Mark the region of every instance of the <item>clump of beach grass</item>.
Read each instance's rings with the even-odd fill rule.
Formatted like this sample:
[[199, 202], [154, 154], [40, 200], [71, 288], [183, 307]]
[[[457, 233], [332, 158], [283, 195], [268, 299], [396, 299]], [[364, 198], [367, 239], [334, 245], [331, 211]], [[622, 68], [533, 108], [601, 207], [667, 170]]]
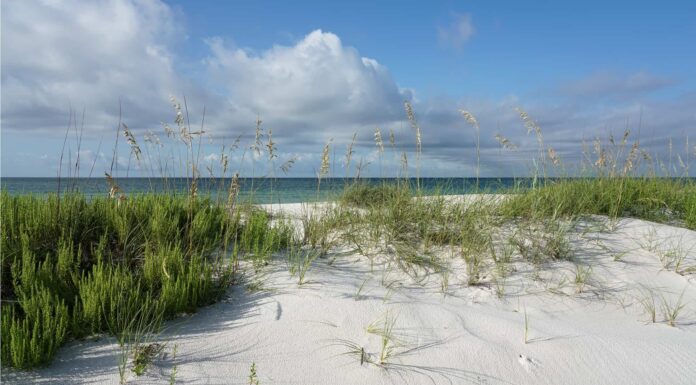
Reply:
[[386, 312], [384, 315], [367, 326], [367, 332], [376, 335], [380, 337], [380, 348], [379, 357], [377, 363], [382, 366], [386, 365], [391, 357], [395, 354], [395, 351], [401, 344], [394, 334], [397, 317], [389, 312]]
[[671, 302], [664, 297], [664, 294], [661, 298], [661, 308], [665, 321], [668, 325], [673, 327], [676, 325], [677, 319], [686, 305], [683, 301], [684, 294], [686, 290], [685, 288], [675, 302]]
[[640, 304], [642, 308], [644, 313], [649, 317], [649, 321], [656, 324], [657, 316], [655, 298], [653, 291], [649, 289], [642, 289], [641, 295], [638, 299], [638, 303]]
[[581, 293], [583, 292], [587, 284], [592, 272], [591, 266], [584, 266], [579, 264], [575, 266], [574, 283], [576, 287], [576, 292]]

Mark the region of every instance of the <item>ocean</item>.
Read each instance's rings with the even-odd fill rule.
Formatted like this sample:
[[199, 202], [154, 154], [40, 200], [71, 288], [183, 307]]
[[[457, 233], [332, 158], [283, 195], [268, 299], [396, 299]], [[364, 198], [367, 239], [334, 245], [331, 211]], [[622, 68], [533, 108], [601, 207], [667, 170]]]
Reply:
[[[337, 178], [323, 178], [318, 189], [318, 178], [240, 178], [240, 199], [251, 199], [256, 203], [292, 203], [330, 199], [344, 189], [346, 185], [353, 183], [353, 179]], [[88, 197], [106, 196], [110, 188], [105, 178], [41, 178], [3, 177], [0, 181], [0, 189], [12, 195], [29, 194], [42, 196], [58, 192], [79, 192]], [[519, 184], [530, 185], [531, 179], [499, 178], [480, 178], [477, 185], [477, 178], [412, 178], [407, 181], [413, 186], [419, 186], [425, 192], [440, 192], [444, 194], [464, 194], [478, 192], [497, 192], [511, 188]], [[116, 183], [126, 195], [149, 193], [187, 194], [191, 181], [186, 178], [115, 178]], [[199, 196], [209, 196], [212, 200], [225, 199], [231, 178], [200, 178], [197, 184]], [[405, 179], [383, 178], [361, 178], [359, 182], [372, 184], [405, 182]]]

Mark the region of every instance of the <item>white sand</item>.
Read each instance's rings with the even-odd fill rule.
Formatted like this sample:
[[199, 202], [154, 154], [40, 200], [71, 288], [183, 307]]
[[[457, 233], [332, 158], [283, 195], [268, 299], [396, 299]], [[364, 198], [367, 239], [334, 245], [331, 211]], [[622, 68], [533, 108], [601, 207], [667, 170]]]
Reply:
[[[466, 287], [466, 268], [455, 258], [447, 295], [442, 294], [440, 276], [432, 276], [420, 285], [412, 282], [395, 271], [385, 274], [380, 264], [371, 272], [367, 259], [353, 254], [332, 256], [318, 260], [308, 274], [308, 283], [298, 287], [297, 278], [291, 278], [282, 258], [268, 266], [262, 291], [249, 293], [240, 284], [231, 289], [225, 301], [200, 309], [197, 313], [169, 323], [160, 340], [179, 347], [177, 357], [159, 359], [144, 377], [129, 376], [129, 383], [166, 383], [174, 361], [178, 369], [177, 384], [248, 384], [250, 365], [255, 362], [260, 384], [674, 384], [696, 384], [696, 274], [681, 275], [662, 267], [658, 254], [677, 248], [688, 254], [685, 265], [696, 265], [696, 232], [639, 220], [621, 220], [612, 232], [577, 234], [573, 237], [576, 261], [593, 266], [590, 281], [580, 294], [573, 283], [574, 267], [570, 262], [555, 263], [543, 272], [544, 281], [533, 281], [530, 266], [520, 262], [506, 283], [504, 299], [497, 298], [493, 284]], [[100, 340], [72, 342], [63, 347], [51, 367], [27, 373], [3, 370], [3, 383], [87, 384], [118, 383], [116, 347], [110, 338]], [[384, 367], [367, 363], [361, 366], [358, 354], [347, 354], [346, 340], [364, 348], [369, 357], [378, 360], [381, 338], [366, 331], [368, 325], [388, 314], [396, 318], [394, 334], [400, 343]], [[683, 291], [686, 305], [673, 328], [662, 321], [661, 299], [674, 303]], [[650, 323], [638, 300], [647, 288], [655, 293], [658, 323]], [[524, 344], [524, 308], [529, 320], [529, 341]], [[302, 205], [286, 205], [283, 210], [300, 214]], [[359, 298], [354, 298], [363, 281], [365, 285]], [[564, 274], [570, 281], [559, 285]], [[397, 280], [390, 290], [383, 286]], [[618, 253], [622, 261], [613, 260]]]

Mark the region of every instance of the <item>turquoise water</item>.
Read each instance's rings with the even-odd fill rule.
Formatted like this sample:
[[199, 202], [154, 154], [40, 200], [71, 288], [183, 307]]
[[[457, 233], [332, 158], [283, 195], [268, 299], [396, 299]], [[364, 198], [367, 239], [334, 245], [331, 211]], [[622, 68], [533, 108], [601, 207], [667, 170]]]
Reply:
[[[325, 200], [343, 190], [346, 185], [352, 183], [353, 179], [335, 178], [322, 178], [319, 194], [317, 190], [318, 179], [314, 178], [283, 178], [273, 179], [251, 178], [240, 178], [241, 198], [252, 198], [257, 203], [292, 203], [317, 200]], [[89, 197], [107, 195], [110, 187], [104, 178], [75, 178], [69, 179], [47, 178], [0, 178], [0, 187], [11, 195], [24, 194], [44, 195], [64, 191], [77, 191]], [[185, 178], [120, 178], [115, 181], [126, 194], [150, 193], [154, 192], [163, 193], [186, 194], [191, 182]], [[463, 194], [476, 192], [476, 178], [421, 178], [420, 180], [410, 179], [409, 182], [414, 186], [418, 185], [427, 192], [440, 191], [445, 194]], [[225, 199], [230, 182], [230, 178], [201, 178], [197, 184], [199, 195], [209, 196], [213, 199]], [[509, 188], [518, 183], [529, 183], [529, 179], [525, 180], [509, 178], [481, 178], [478, 183], [481, 190], [494, 192]], [[396, 182], [398, 179], [384, 178], [364, 178], [359, 181], [364, 183], [377, 184], [385, 182]]]

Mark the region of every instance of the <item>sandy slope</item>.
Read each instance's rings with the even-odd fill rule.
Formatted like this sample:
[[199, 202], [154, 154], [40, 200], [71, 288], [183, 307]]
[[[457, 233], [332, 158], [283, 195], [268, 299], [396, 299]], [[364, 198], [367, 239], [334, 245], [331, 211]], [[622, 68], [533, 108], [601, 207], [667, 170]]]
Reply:
[[[612, 232], [595, 232], [592, 227], [573, 237], [576, 262], [592, 265], [591, 279], [580, 294], [572, 281], [575, 267], [569, 262], [557, 263], [545, 269], [537, 281], [526, 263], [515, 263], [517, 271], [506, 281], [504, 299], [497, 298], [494, 285], [484, 278], [484, 286], [466, 287], [466, 269], [455, 258], [446, 295], [442, 292], [441, 277], [433, 275], [418, 285], [380, 263], [371, 271], [366, 259], [348, 252], [318, 260], [308, 275], [309, 282], [300, 287], [281, 259], [267, 268], [262, 291], [248, 292], [241, 284], [233, 288], [224, 302], [201, 309], [198, 313], [170, 323], [160, 339], [178, 347], [177, 359], [163, 358], [142, 378], [129, 377], [132, 383], [166, 383], [174, 362], [178, 368], [177, 383], [204, 384], [247, 384], [251, 364], [255, 361], [260, 384], [673, 384], [696, 384], [696, 274], [681, 275], [662, 267], [658, 255], [677, 248], [688, 254], [686, 264], [696, 265], [696, 231], [628, 219], [620, 221]], [[68, 343], [50, 367], [29, 373], [3, 372], [3, 383], [118, 383], [115, 346], [108, 339]], [[359, 362], [359, 354], [348, 354], [350, 344], [363, 347], [369, 359], [378, 360], [381, 338], [366, 331], [369, 324], [383, 319], [388, 314], [395, 319], [393, 354], [383, 366]], [[686, 304], [675, 327], [665, 325], [660, 307], [662, 297], [673, 304], [683, 291]], [[638, 301], [649, 288], [656, 297], [658, 324], [650, 323]], [[529, 342], [524, 343], [524, 308], [529, 320]], [[294, 204], [283, 209], [299, 214], [302, 206]], [[364, 281], [360, 297], [355, 294]]]

